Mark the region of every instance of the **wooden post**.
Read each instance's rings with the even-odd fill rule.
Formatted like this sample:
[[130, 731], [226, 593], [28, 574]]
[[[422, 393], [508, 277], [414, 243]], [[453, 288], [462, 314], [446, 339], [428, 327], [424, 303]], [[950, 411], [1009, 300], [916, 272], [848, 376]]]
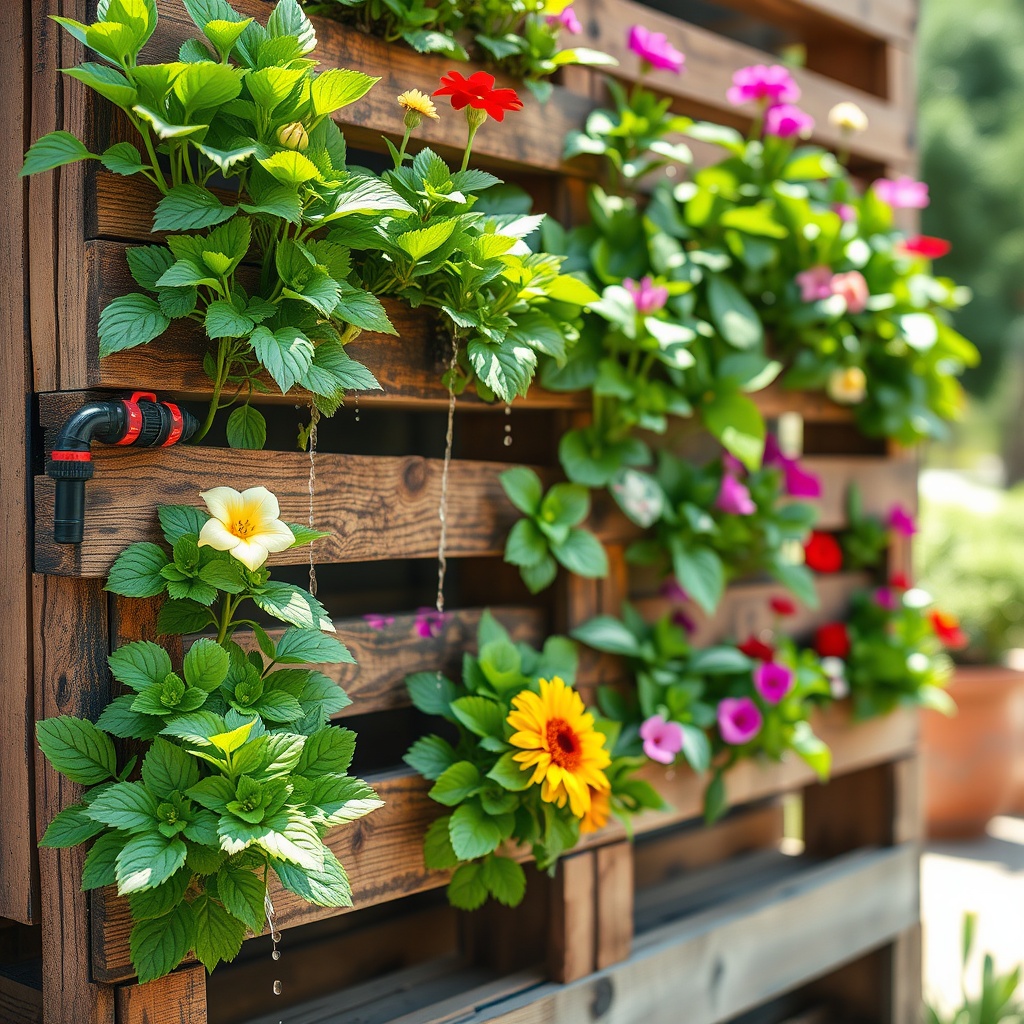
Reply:
[[548, 938], [548, 971], [553, 980], [565, 983], [579, 979], [595, 970], [595, 935], [596, 929], [594, 896], [596, 875], [595, 854], [587, 850], [564, 857], [559, 863], [553, 887]]
[[207, 1024], [206, 973], [202, 966], [195, 965], [180, 969], [157, 982], [142, 985], [134, 984], [118, 986], [116, 990], [117, 1024]]

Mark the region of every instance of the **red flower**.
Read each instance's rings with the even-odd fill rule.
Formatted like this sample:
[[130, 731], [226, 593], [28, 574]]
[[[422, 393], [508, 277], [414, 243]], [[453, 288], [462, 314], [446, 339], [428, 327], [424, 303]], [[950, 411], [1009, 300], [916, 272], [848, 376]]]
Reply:
[[503, 121], [506, 111], [519, 111], [524, 105], [513, 88], [494, 88], [495, 80], [493, 75], [482, 71], [475, 72], [467, 79], [457, 71], [453, 70], [441, 77], [442, 87], [434, 92], [433, 96], [450, 96], [452, 105], [455, 110], [461, 110], [468, 105], [485, 113], [499, 122]]
[[933, 610], [929, 617], [933, 628], [937, 636], [944, 646], [953, 649], [959, 649], [967, 646], [969, 639], [960, 627], [959, 621], [954, 615], [938, 610]]
[[812, 570], [823, 573], [832, 573], [840, 571], [842, 567], [842, 551], [839, 544], [832, 535], [813, 530], [804, 548], [806, 565]]
[[953, 247], [949, 241], [932, 236], [918, 235], [903, 241], [900, 246], [902, 252], [909, 255], [914, 255], [929, 259], [938, 259], [948, 254]]
[[741, 644], [737, 645], [738, 649], [748, 657], [757, 660], [765, 662], [769, 662], [773, 660], [775, 653], [774, 648], [755, 637], [751, 636]]
[[895, 573], [891, 576], [890, 583], [891, 587], [901, 590], [908, 590], [912, 585], [911, 581], [908, 575], [900, 572], [901, 573]]
[[797, 608], [796, 602], [789, 597], [777, 595], [772, 597], [769, 602], [772, 610], [777, 616], [791, 616], [796, 614]]
[[815, 648], [820, 657], [835, 657], [843, 659], [847, 657], [851, 647], [849, 635], [846, 625], [840, 622], [825, 624], [817, 630], [815, 637]]

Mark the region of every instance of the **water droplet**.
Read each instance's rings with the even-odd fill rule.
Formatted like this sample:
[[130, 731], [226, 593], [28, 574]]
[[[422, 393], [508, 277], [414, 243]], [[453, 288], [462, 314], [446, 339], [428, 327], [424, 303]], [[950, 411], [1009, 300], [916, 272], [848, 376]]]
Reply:
[[354, 401], [354, 419], [356, 423], [360, 423], [360, 419], [359, 400], [358, 395], [356, 395]]
[[272, 988], [273, 994], [278, 995], [278, 996], [282, 994], [282, 984], [280, 980], [274, 980]]
[[281, 951], [275, 948], [272, 952], [272, 959], [276, 961], [280, 960], [281, 956]]
[[280, 941], [282, 936], [280, 931], [276, 930], [272, 930], [272, 940], [276, 943]]
[[503, 440], [504, 446], [508, 447], [512, 445], [513, 441], [511, 435], [506, 435]]
[[506, 403], [504, 409], [504, 414], [508, 417], [510, 417], [512, 412], [510, 403]]

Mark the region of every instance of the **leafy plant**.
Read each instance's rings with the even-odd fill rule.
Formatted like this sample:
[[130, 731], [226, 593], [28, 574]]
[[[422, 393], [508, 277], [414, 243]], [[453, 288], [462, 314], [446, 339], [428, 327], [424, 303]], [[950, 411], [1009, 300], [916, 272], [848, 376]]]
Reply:
[[214, 394], [197, 439], [207, 434], [218, 411], [242, 400], [227, 422], [228, 441], [234, 447], [261, 448], [265, 442], [266, 422], [248, 400], [266, 388], [258, 376], [265, 369], [284, 394], [297, 384], [309, 390], [320, 410], [329, 416], [342, 404], [345, 390], [380, 387], [368, 369], [347, 355], [344, 346], [363, 330], [396, 333], [380, 303], [353, 272], [346, 224], [354, 216], [412, 213], [409, 205], [378, 177], [346, 167], [346, 142], [330, 115], [364, 96], [378, 79], [346, 69], [314, 73], [315, 31], [295, 0], [279, 0], [264, 26], [235, 12], [225, 0], [182, 0], [204, 37], [183, 42], [178, 62], [138, 64], [139, 53], [157, 26], [154, 0], [118, 0], [100, 5], [97, 23], [86, 25], [64, 18], [56, 19], [71, 35], [98, 54], [106, 63], [87, 62], [66, 72], [120, 108], [144, 147], [121, 141], [97, 156], [66, 131], [49, 133], [29, 148], [22, 174], [39, 173], [80, 159], [98, 159], [112, 173], [143, 177], [160, 191], [152, 230], [172, 232], [165, 243], [128, 249], [130, 273], [144, 291], [117, 297], [100, 312], [100, 357], [148, 343], [163, 334], [176, 318], [202, 325], [211, 343], [203, 364]]
[[505, 561], [518, 566], [523, 579], [532, 593], [538, 593], [554, 581], [559, 564], [576, 575], [591, 578], [607, 576], [609, 559], [597, 536], [579, 525], [590, 515], [590, 497], [586, 488], [576, 484], [555, 484], [544, 494], [542, 482], [534, 471], [526, 467], [517, 467], [501, 474], [500, 481], [509, 500], [525, 515], [512, 528], [506, 541]]
[[[418, 739], [405, 756], [408, 764], [434, 784], [429, 796], [450, 810], [430, 826], [424, 841], [424, 860], [429, 869], [454, 871], [447, 891], [450, 903], [465, 910], [477, 909], [491, 896], [509, 906], [521, 902], [527, 879], [517, 859], [529, 849], [540, 870], [552, 870], [560, 856], [577, 844], [580, 833], [602, 828], [611, 812], [626, 818], [644, 807], [662, 807], [662, 801], [647, 783], [630, 777], [638, 759], [612, 759], [607, 750], [614, 745], [617, 725], [600, 721], [585, 713], [581, 699], [569, 688], [577, 670], [576, 646], [563, 637], [549, 637], [540, 653], [525, 644], [516, 644], [488, 612], [483, 615], [478, 632], [478, 655], [464, 654], [461, 685], [434, 673], [416, 673], [406, 680], [413, 703], [423, 713], [445, 719], [455, 744], [437, 734]], [[551, 721], [550, 708], [557, 702], [559, 742], [546, 753], [532, 749], [522, 716], [525, 702], [530, 702], [531, 721], [541, 714]], [[561, 749], [572, 749], [575, 756], [562, 775], [548, 773]]]
[[[247, 930], [262, 933], [270, 870], [286, 889], [319, 906], [351, 906], [351, 893], [345, 871], [323, 839], [331, 828], [364, 815], [382, 804], [367, 784], [346, 774], [355, 748], [355, 733], [330, 725], [330, 716], [350, 702], [334, 681], [308, 665], [353, 661], [344, 644], [322, 631], [334, 629], [317, 600], [299, 588], [270, 580], [266, 568], [251, 569], [226, 550], [216, 550], [203, 540], [209, 517], [191, 506], [167, 506], [159, 510], [164, 537], [171, 550], [148, 542], [127, 547], [114, 564], [106, 588], [125, 597], [169, 596], [160, 611], [158, 631], [163, 636], [217, 628], [216, 638], [195, 639], [177, 667], [165, 648], [148, 640], [122, 645], [108, 657], [111, 675], [129, 691], [108, 704], [96, 724], [66, 715], [37, 723], [39, 746], [56, 771], [86, 788], [81, 801], [58, 812], [41, 839], [42, 846], [67, 847], [93, 841], [83, 869], [83, 889], [113, 885], [128, 899], [134, 923], [130, 938], [131, 960], [141, 982], [164, 976], [192, 951], [209, 970], [237, 955]], [[236, 616], [246, 600], [288, 626], [276, 640], [258, 623]], [[114, 738], [142, 741], [140, 755], [120, 764]], [[232, 638], [242, 625], [252, 629], [258, 649], [246, 651]], [[288, 527], [297, 545], [320, 536], [302, 527]]]

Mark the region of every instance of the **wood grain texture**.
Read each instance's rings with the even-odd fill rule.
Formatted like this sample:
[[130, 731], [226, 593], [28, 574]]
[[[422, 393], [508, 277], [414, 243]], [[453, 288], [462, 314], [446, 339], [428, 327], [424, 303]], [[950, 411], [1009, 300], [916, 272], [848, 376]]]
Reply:
[[[107, 606], [100, 581], [34, 577], [36, 635], [34, 664], [37, 719], [66, 714], [95, 720], [111, 698], [107, 668], [108, 632]], [[114, 1024], [114, 991], [92, 983], [89, 932], [89, 899], [79, 888], [86, 850], [81, 846], [63, 850], [41, 849], [39, 855], [40, 874], [45, 881], [41, 888], [41, 906], [44, 1021], [82, 1024]], [[40, 835], [55, 813], [79, 801], [84, 788], [61, 777], [37, 752], [36, 765], [37, 828]]]
[[41, 989], [32, 984], [26, 983], [24, 979], [7, 976], [0, 967], [0, 1019], [6, 1024], [43, 1024], [43, 1001]]
[[[44, 573], [103, 576], [126, 545], [138, 541], [160, 539], [156, 509], [163, 504], [199, 504], [199, 491], [223, 484], [241, 490], [260, 482], [271, 486], [280, 501], [282, 518], [293, 523], [308, 520], [308, 456], [303, 454], [250, 452], [194, 447], [147, 450], [98, 448], [93, 455], [97, 472], [86, 488], [85, 535], [81, 545], [59, 545], [52, 538], [54, 484], [47, 476], [36, 477], [36, 569]], [[333, 531], [331, 536], [315, 543], [315, 558], [321, 563], [436, 557], [439, 531], [438, 508], [443, 462], [419, 457], [374, 457], [321, 454], [317, 458], [317, 528]], [[447, 554], [449, 558], [501, 555], [508, 531], [520, 515], [506, 498], [498, 478], [508, 464], [455, 460], [449, 475]], [[612, 507], [596, 505], [589, 525], [608, 541], [636, 530]], [[276, 554], [273, 564], [299, 564], [308, 562], [308, 548], [300, 547]], [[268, 458], [274, 469], [268, 475]]]
[[599, 970], [626, 959], [630, 954], [633, 938], [633, 911], [634, 877], [633, 844], [628, 840], [599, 847], [595, 852], [595, 864], [596, 944], [595, 967]]
[[201, 965], [182, 967], [161, 980], [143, 985], [133, 984], [118, 986], [116, 990], [116, 1002], [117, 1024], [207, 1024], [206, 985], [206, 971]]
[[34, 838], [31, 635], [32, 616], [28, 468], [23, 452], [29, 432], [27, 395], [32, 391], [30, 342], [26, 330], [28, 271], [26, 262], [27, 188], [17, 174], [21, 164], [21, 146], [27, 134], [25, 89], [31, 45], [29, 10], [22, 4], [7, 4], [0, 11], [0, 56], [11, 80], [0, 96], [6, 143], [0, 152], [0, 197], [5, 213], [0, 228], [0, 337], [0, 444], [6, 454], [0, 496], [0, 530], [4, 539], [0, 549], [0, 574], [5, 586], [5, 626], [0, 643], [0, 687], [5, 695], [0, 703], [0, 781], [5, 816], [0, 852], [0, 915], [27, 924], [38, 920], [39, 883]]
[[845, 0], [727, 0], [728, 7], [755, 15], [771, 24], [815, 35], [828, 30], [862, 34], [881, 40], [909, 40], [914, 34], [917, 18], [917, 3], [913, 0], [860, 0], [856, 3], [850, 3]]
[[595, 888], [597, 875], [595, 853], [591, 851], [574, 852], [560, 860], [552, 888], [547, 963], [549, 976], [555, 981], [563, 983], [574, 981], [591, 973], [595, 968], [595, 943], [596, 923]]

